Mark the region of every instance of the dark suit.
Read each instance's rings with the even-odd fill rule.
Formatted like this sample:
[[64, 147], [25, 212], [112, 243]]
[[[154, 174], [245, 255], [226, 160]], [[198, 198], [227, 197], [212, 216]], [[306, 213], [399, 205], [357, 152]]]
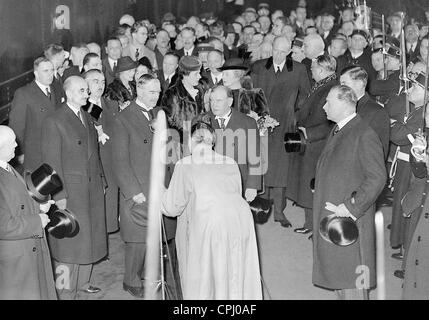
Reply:
[[53, 87], [53, 91], [55, 98], [55, 104], [56, 106], [60, 106], [62, 103], [66, 102], [66, 96], [63, 87], [63, 82], [61, 78], [57, 75], [56, 79], [55, 76], [53, 82], [51, 85]]
[[216, 130], [216, 140], [215, 151], [220, 154], [228, 156], [234, 159], [237, 163], [241, 174], [243, 195], [246, 189], [251, 189], [262, 190], [262, 185], [259, 148], [260, 146], [260, 139], [256, 121], [248, 116], [234, 109], [231, 109], [232, 113], [228, 123], [227, 123], [225, 131], [221, 130], [220, 126], [213, 113], [209, 113], [212, 127]]
[[313, 205], [313, 194], [310, 187], [310, 182], [315, 177], [317, 161], [326, 143], [326, 141], [333, 126], [333, 122], [329, 121], [323, 107], [326, 102], [326, 98], [331, 88], [339, 83], [335, 74], [325, 79], [324, 79], [314, 86], [310, 94], [306, 99], [296, 114], [297, 122], [297, 127], [305, 127], [307, 136], [306, 145], [304, 154], [294, 153], [290, 153], [290, 164], [287, 182], [288, 187], [286, 193], [288, 198], [294, 200], [297, 204], [305, 209], [305, 218], [304, 227], [308, 229], [312, 229], [313, 219], [312, 211]]
[[397, 71], [390, 72], [386, 80], [373, 80], [369, 82], [369, 93], [377, 98], [377, 100], [385, 106], [389, 102], [391, 98], [398, 95], [400, 86], [400, 82], [399, 80], [400, 74], [400, 70], [395, 70]]
[[380, 139], [382, 144], [385, 157], [387, 159], [388, 152], [389, 147], [390, 127], [390, 121], [389, 116], [385, 109], [377, 103], [371, 99], [367, 93], [357, 102], [356, 112], [361, 116], [361, 118], [369, 124], [372, 129], [376, 132]]
[[83, 72], [83, 68], [82, 71], [81, 71], [79, 66], [72, 65], [64, 71], [62, 78], [63, 83], [68, 77], [73, 76], [81, 76]]
[[102, 60], [102, 70], [105, 77], [106, 83], [106, 87], [112, 83], [115, 78], [115, 70], [112, 69], [109, 62], [108, 58], [106, 58]]
[[[213, 81], [212, 74], [210, 70], [209, 71], [205, 71], [201, 72], [202, 80], [203, 78], [209, 88], [211, 89], [216, 84]], [[223, 81], [221, 78], [220, 81], [219, 80], [218, 85], [223, 85]], [[222, 75], [219, 76], [222, 77]]]
[[162, 70], [163, 68], [163, 64], [164, 56], [159, 50], [156, 46], [154, 50], [155, 55], [156, 63], [157, 61], [158, 70]]
[[52, 85], [50, 86], [51, 100], [39, 87], [34, 80], [31, 83], [21, 88], [16, 91], [9, 116], [9, 125], [15, 132], [21, 152], [25, 155], [24, 162], [24, 169], [30, 171], [37, 169], [42, 163], [41, 145], [42, 139], [42, 124], [45, 118], [54, 113], [56, 109], [56, 96]]
[[289, 157], [284, 148], [284, 133], [295, 131], [295, 111], [302, 103], [307, 96], [310, 89], [310, 85], [305, 66], [300, 63], [294, 61], [288, 56], [282, 71], [278, 74], [275, 73], [272, 58], [261, 60], [254, 63], [251, 75], [255, 88], [262, 88], [267, 99], [270, 115], [280, 123], [268, 137], [268, 168], [265, 178], [265, 184], [269, 189], [270, 197], [274, 199], [275, 213], [275, 219], [281, 221], [285, 219], [283, 212], [286, 205], [286, 194], [287, 179], [289, 164]]
[[[366, 274], [369, 278], [366, 289], [375, 286], [375, 238], [374, 225], [375, 203], [386, 182], [386, 173], [382, 145], [377, 135], [371, 127], [357, 115], [351, 120], [336, 134], [331, 133], [319, 159], [316, 170], [316, 180], [313, 207], [314, 213], [313, 230], [319, 230], [321, 220], [332, 213], [325, 208], [325, 203], [330, 202], [337, 206], [344, 203], [347, 208], [357, 219], [356, 223], [359, 230], [359, 239], [352, 245], [345, 247], [340, 247], [322, 239], [319, 232], [313, 232], [313, 284], [328, 289], [356, 289], [357, 267], [362, 266], [368, 268]], [[356, 191], [353, 202], [350, 195]]]
[[[158, 70], [157, 73], [157, 77], [161, 84], [161, 88], [163, 93], [172, 85], [174, 85], [177, 80], [178, 77], [177, 72], [173, 75], [168, 83], [167, 82], [164, 76], [164, 74], [163, 70]], [[162, 96], [162, 94], [160, 97], [161, 100]]]
[[[79, 232], [72, 238], [59, 239], [49, 236], [52, 258], [59, 264], [80, 265], [90, 266], [107, 255], [107, 242], [106, 221], [104, 199], [104, 189], [105, 185], [99, 152], [97, 134], [89, 115], [82, 111], [85, 127], [68, 105], [64, 104], [61, 108], [44, 121], [42, 132], [42, 149], [43, 161], [51, 165], [60, 177], [63, 183], [63, 190], [54, 196], [54, 200], [66, 199], [68, 209], [74, 213], [79, 225]], [[58, 291], [61, 298], [76, 298], [78, 279], [76, 283], [72, 283], [69, 290]]]
[[39, 206], [29, 195], [24, 181], [18, 172], [11, 173], [0, 167], [0, 300], [17, 300], [57, 300], [50, 256], [45, 234], [39, 215], [40, 211]]
[[[179, 50], [176, 50], [176, 53], [180, 58], [184, 56], [185, 54], [185, 49], [183, 48]], [[191, 55], [194, 56], [198, 57], [198, 53], [197, 48], [195, 45], [194, 47]]]
[[416, 46], [414, 50], [410, 49], [411, 50], [407, 50], [406, 56], [406, 60], [407, 64], [413, 61], [417, 61], [416, 60], [420, 54], [420, 48], [421, 42], [422, 41], [418, 40]]
[[125, 266], [124, 283], [129, 286], [136, 287], [142, 287], [141, 280], [144, 270], [144, 259], [146, 246], [147, 224], [141, 225], [137, 224], [131, 213], [134, 204], [133, 197], [141, 193], [145, 195], [147, 201], [143, 203], [144, 211], [147, 215], [149, 195], [150, 172], [153, 134], [150, 129], [148, 120], [143, 113], [140, 106], [139, 107], [134, 100], [128, 107], [118, 114], [114, 121], [113, 130], [115, 134], [111, 137], [112, 141], [113, 163], [113, 169], [117, 183], [120, 188], [121, 205], [120, 218], [120, 231], [122, 239], [126, 244], [125, 257]]
[[110, 138], [105, 144], [99, 143], [99, 148], [101, 161], [105, 178], [107, 184], [107, 188], [105, 192], [106, 218], [107, 232], [112, 233], [117, 231], [119, 227], [118, 220], [118, 211], [119, 189], [114, 177], [112, 153], [112, 136], [114, 135], [113, 126], [115, 117], [119, 113], [116, 108], [112, 108], [112, 104], [108, 104], [105, 98], [101, 97], [101, 107], [103, 110], [101, 116], [98, 120], [93, 119], [95, 125], [97, 126], [101, 125], [103, 131]]

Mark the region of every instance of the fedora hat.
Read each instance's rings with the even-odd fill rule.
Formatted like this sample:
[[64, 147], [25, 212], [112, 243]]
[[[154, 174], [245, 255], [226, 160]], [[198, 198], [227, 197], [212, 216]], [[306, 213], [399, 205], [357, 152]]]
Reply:
[[75, 216], [72, 212], [67, 209], [62, 210], [58, 209], [53, 212], [49, 214], [48, 213], [50, 221], [47, 225], [46, 228], [49, 233], [56, 238], [60, 239], [67, 238], [71, 238], [75, 236], [80, 230], [78, 222]]
[[233, 58], [226, 60], [226, 61], [223, 66], [218, 69], [219, 70], [223, 71], [228, 70], [248, 70], [248, 66], [246, 65], [242, 59], [238, 58]]
[[320, 224], [319, 232], [322, 238], [328, 242], [332, 243], [339, 246], [347, 246], [351, 245], [356, 242], [359, 236], [359, 232], [355, 222], [349, 217], [340, 217], [333, 214], [323, 218]]
[[94, 119], [98, 121], [103, 110], [100, 106], [97, 105], [92, 103], [88, 100], [86, 105], [81, 108], [91, 115]]
[[47, 164], [43, 164], [32, 173], [26, 171], [24, 177], [26, 183], [27, 189], [30, 195], [33, 199], [39, 203], [44, 203], [48, 201], [50, 197], [60, 191], [63, 187], [62, 181], [58, 175], [53, 169], [52, 167]]
[[306, 140], [302, 131], [301, 130], [297, 130], [297, 132], [291, 133], [286, 133], [284, 137], [284, 141], [285, 149], [287, 153], [292, 153], [297, 152], [301, 153], [301, 154], [305, 152], [306, 142]]
[[117, 64], [116, 71], [118, 74], [122, 72], [137, 68], [137, 63], [130, 58], [132, 57], [126, 56], [118, 59]]

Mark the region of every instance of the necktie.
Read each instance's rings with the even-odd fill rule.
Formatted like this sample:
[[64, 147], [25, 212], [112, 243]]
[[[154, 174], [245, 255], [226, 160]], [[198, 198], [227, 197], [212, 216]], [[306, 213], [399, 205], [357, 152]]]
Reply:
[[277, 66], [277, 69], [276, 74], [279, 74], [281, 71], [279, 66]]
[[143, 113], [147, 114], [148, 115], [149, 121], [151, 121], [155, 118], [154, 115], [153, 109], [148, 110], [144, 109], [142, 109]]
[[189, 52], [187, 50], [185, 55], [188, 56], [189, 56]]
[[134, 60], [138, 61], [139, 59], [139, 48], [136, 49], [135, 57], [136, 59]]
[[113, 70], [115, 73], [117, 66], [117, 62], [115, 61], [113, 65]]
[[51, 99], [51, 93], [48, 87], [46, 89], [46, 95], [49, 99], [50, 101]]
[[86, 127], [85, 124], [85, 122], [84, 122], [82, 114], [80, 110], [77, 112], [77, 115], [83, 126]]
[[225, 130], [226, 129], [225, 124], [226, 119], [225, 118], [221, 118], [219, 119], [220, 121], [220, 126], [222, 130]]
[[215, 78], [215, 85], [219, 84], [219, 82], [218, 78]]

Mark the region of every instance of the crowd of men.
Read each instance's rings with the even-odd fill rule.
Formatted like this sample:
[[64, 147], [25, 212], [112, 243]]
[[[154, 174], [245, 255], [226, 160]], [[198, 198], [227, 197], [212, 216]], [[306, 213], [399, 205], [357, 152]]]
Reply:
[[[256, 8], [248, 8], [230, 21], [221, 21], [214, 17], [190, 17], [185, 24], [177, 24], [171, 13], [165, 15], [160, 25], [156, 26], [147, 20], [137, 21], [130, 15], [124, 15], [113, 33], [105, 43], [74, 44], [68, 53], [60, 43], [47, 46], [43, 55], [34, 60], [34, 81], [16, 91], [9, 118], [9, 131], [0, 137], [0, 172], [17, 173], [8, 169], [11, 144], [16, 139], [19, 148], [17, 159], [25, 171], [34, 172], [43, 162], [51, 165], [63, 180], [64, 188], [53, 197], [58, 208], [73, 211], [80, 225], [79, 233], [72, 238], [60, 239], [48, 236], [58, 299], [77, 299], [81, 291], [92, 293], [101, 291], [91, 281], [92, 266], [109, 255], [108, 234], [120, 230], [125, 246], [125, 270], [123, 289], [136, 297], [143, 297], [143, 285], [146, 223], [140, 213], [147, 212], [154, 112], [163, 107], [169, 116], [169, 105], [163, 105], [180, 80], [179, 70], [199, 73], [193, 85], [188, 79], [182, 85], [197, 103], [199, 94], [211, 96], [210, 88], [221, 85], [235, 89], [227, 71], [247, 71], [254, 88], [261, 88], [265, 95], [269, 114], [280, 123], [268, 136], [267, 173], [243, 195], [250, 202], [259, 194], [273, 201], [274, 219], [287, 229], [292, 226], [288, 218], [287, 199], [304, 209], [303, 226], [295, 227], [294, 232], [308, 235], [313, 242], [314, 254], [313, 284], [337, 291], [339, 298], [366, 298], [369, 289], [375, 286], [375, 247], [374, 214], [377, 207], [392, 206], [392, 222], [389, 226], [391, 247], [399, 250], [392, 258], [403, 260], [403, 268], [394, 275], [405, 279], [404, 298], [429, 297], [427, 274], [423, 271], [429, 256], [417, 258], [416, 241], [423, 242], [428, 233], [420, 226], [424, 221], [426, 172], [416, 173], [413, 157], [410, 153], [419, 129], [424, 129], [425, 76], [428, 57], [428, 26], [414, 21], [406, 21], [399, 13], [388, 17], [387, 35], [377, 28], [358, 28], [354, 8], [344, 7], [337, 13], [322, 13], [316, 17], [308, 17], [304, 1], [299, 6], [287, 15], [279, 9], [271, 11], [268, 4], [262, 3]], [[11, 186], [0, 181], [0, 245], [11, 254], [21, 241], [41, 241], [36, 231], [30, 231], [26, 219], [40, 210], [26, 204], [28, 210], [12, 208], [4, 192]], [[361, 239], [349, 247], [340, 247], [321, 238], [318, 231], [321, 220], [331, 213], [356, 220]], [[4, 273], [15, 269], [0, 268], [1, 298], [53, 298], [49, 285], [16, 276], [12, 279]], [[285, 133], [300, 132], [306, 144], [305, 152], [287, 153], [284, 146]], [[356, 266], [368, 266], [368, 282], [356, 288]], [[230, 114], [211, 115], [216, 129], [224, 130], [231, 118]], [[166, 241], [174, 253], [174, 221], [165, 221], [167, 232]], [[37, 231], [47, 224], [42, 213], [39, 224], [32, 220], [32, 228]], [[18, 269], [23, 273], [44, 261], [36, 260]], [[70, 278], [66, 286], [60, 280], [65, 269]], [[401, 29], [405, 34], [405, 49], [400, 46]], [[167, 165], [167, 180], [175, 168]], [[102, 109], [101, 115], [94, 116], [93, 108]], [[247, 177], [249, 169], [239, 170]], [[43, 249], [39, 242], [36, 253]]]

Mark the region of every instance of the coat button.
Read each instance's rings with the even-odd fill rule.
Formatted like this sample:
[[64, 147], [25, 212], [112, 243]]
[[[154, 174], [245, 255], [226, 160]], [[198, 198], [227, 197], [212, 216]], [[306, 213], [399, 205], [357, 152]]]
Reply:
[[144, 142], [146, 145], [148, 142], [148, 140], [145, 139]]
[[425, 213], [425, 218], [428, 219], [429, 217], [429, 213]]
[[418, 236], [417, 241], [420, 242], [421, 240], [421, 236]]
[[34, 252], [36, 252], [36, 247], [33, 247], [32, 250]]
[[78, 144], [79, 145], [83, 144], [82, 143], [79, 139]]
[[417, 284], [418, 283], [414, 282], [414, 288], [417, 288]]
[[415, 265], [419, 265], [419, 260], [416, 260], [415, 263]]
[[23, 205], [21, 205], [21, 210], [24, 210], [25, 206]]
[[90, 176], [88, 180], [89, 180], [90, 183], [91, 181], [91, 177]]

